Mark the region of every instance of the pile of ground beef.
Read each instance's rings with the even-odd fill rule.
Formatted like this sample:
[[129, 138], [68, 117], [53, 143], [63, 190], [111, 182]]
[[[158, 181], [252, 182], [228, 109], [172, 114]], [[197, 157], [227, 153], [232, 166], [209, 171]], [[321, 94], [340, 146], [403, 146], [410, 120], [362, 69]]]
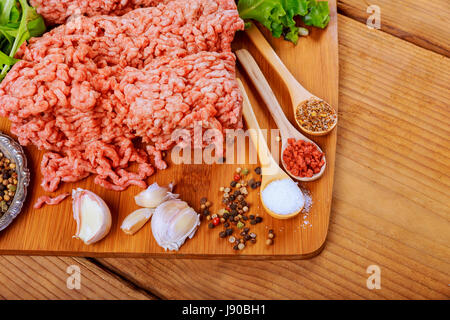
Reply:
[[150, 7], [162, 3], [170, 1], [171, 0], [30, 0], [30, 4], [37, 9], [37, 12], [43, 16], [47, 24], [51, 25], [64, 23], [70, 16], [77, 16], [84, 15], [88, 16], [105, 15], [122, 15], [134, 9], [141, 7]]
[[[167, 150], [175, 144], [171, 134], [177, 129], [187, 129], [192, 134], [196, 123], [200, 122], [203, 128], [225, 129], [241, 127], [241, 98], [235, 77], [235, 57], [231, 50], [230, 44], [237, 30], [244, 29], [233, 0], [174, 0], [161, 3], [154, 7], [136, 9], [120, 17], [108, 16], [80, 17], [81, 23], [74, 24], [69, 22], [52, 30], [40, 38], [34, 38], [18, 52], [17, 58], [23, 59], [14, 66], [0, 85], [0, 115], [11, 119], [11, 132], [17, 135], [21, 145], [31, 144], [48, 151], [41, 162], [42, 186], [47, 191], [55, 191], [60, 183], [77, 181], [96, 173], [95, 183], [114, 190], [124, 190], [130, 185], [146, 186], [145, 179], [155, 172], [149, 157], [153, 157], [156, 167], [163, 170], [166, 166], [161, 155], [161, 150]], [[126, 170], [133, 161], [138, 164], [137, 173]], [[147, 145], [137, 147], [134, 142], [137, 138]]]

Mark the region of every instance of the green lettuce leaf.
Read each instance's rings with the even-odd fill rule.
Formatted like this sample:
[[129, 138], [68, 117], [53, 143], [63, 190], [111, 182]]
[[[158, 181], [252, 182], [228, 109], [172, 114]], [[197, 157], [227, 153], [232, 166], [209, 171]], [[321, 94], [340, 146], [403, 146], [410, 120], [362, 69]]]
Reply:
[[303, 16], [308, 13], [308, 0], [281, 0], [282, 6], [286, 13], [286, 15], [280, 18], [283, 24], [284, 34], [285, 39], [294, 43], [295, 45], [298, 41], [299, 35], [299, 29], [296, 25], [296, 20], [295, 22], [294, 17], [298, 15]]
[[9, 70], [18, 60], [13, 57], [24, 42], [33, 37], [42, 35], [46, 31], [46, 27], [43, 18], [38, 14], [34, 8], [30, 6], [26, 0], [0, 0], [0, 81], [4, 78]]
[[240, 16], [244, 20], [250, 19], [258, 21], [271, 31], [275, 37], [280, 37], [282, 33], [283, 29], [280, 18], [286, 14], [281, 3], [279, 0], [240, 0], [238, 4], [238, 9]]
[[302, 18], [306, 25], [321, 28], [325, 28], [328, 24], [330, 20], [330, 15], [329, 9], [328, 2], [324, 1], [317, 2], [316, 0], [310, 0], [309, 5], [309, 13]]
[[318, 2], [314, 0], [240, 0], [238, 3], [238, 9], [240, 16], [246, 23], [247, 28], [251, 24], [250, 20], [255, 20], [259, 22], [271, 31], [272, 35], [277, 38], [283, 35], [285, 39], [297, 44], [299, 36], [299, 29], [294, 18], [298, 16], [302, 17], [307, 25], [323, 28], [329, 23], [329, 10], [327, 1]]

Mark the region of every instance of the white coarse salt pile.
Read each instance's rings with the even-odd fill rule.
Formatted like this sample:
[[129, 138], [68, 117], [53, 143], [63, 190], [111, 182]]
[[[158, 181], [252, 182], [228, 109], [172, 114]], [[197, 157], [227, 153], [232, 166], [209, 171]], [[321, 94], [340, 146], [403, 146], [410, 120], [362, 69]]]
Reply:
[[273, 212], [282, 215], [287, 215], [295, 213], [300, 211], [303, 207], [305, 203], [305, 199], [303, 194], [301, 190], [298, 186], [293, 180], [289, 179], [283, 179], [279, 180], [276, 180], [270, 183], [266, 186], [262, 192], [262, 199], [266, 207]]

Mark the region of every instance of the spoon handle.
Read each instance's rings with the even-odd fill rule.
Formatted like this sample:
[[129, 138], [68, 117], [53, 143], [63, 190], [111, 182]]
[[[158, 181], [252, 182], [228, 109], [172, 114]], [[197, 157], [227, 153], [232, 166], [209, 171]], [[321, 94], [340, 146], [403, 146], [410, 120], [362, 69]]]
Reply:
[[265, 102], [272, 116], [281, 132], [282, 137], [286, 137], [290, 135], [289, 132], [298, 131], [294, 128], [286, 117], [273, 92], [270, 86], [256, 62], [249, 52], [245, 49], [242, 49], [235, 52], [241, 64], [244, 68], [248, 74], [259, 93]]
[[261, 165], [263, 175], [272, 175], [280, 171], [280, 169], [278, 165], [273, 158], [268, 148], [267, 143], [259, 126], [258, 122], [254, 113], [245, 89], [240, 79], [237, 79], [243, 98], [243, 115], [246, 121], [249, 132], [250, 137], [257, 151], [258, 155]]
[[253, 26], [246, 30], [246, 33], [249, 37], [258, 50], [266, 60], [278, 74], [283, 81], [287, 87], [294, 105], [298, 104], [302, 101], [309, 99], [313, 95], [302, 86], [295, 78], [292, 74], [287, 68], [256, 26]]

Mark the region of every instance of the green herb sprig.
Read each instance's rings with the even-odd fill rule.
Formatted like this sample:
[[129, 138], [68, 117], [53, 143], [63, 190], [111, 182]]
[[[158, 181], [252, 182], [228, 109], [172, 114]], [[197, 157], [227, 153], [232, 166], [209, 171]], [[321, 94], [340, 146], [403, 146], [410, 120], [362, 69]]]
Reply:
[[238, 10], [241, 18], [245, 21], [247, 26], [254, 20], [258, 21], [271, 31], [272, 35], [277, 38], [283, 35], [285, 39], [296, 44], [298, 41], [300, 28], [296, 26], [295, 16], [300, 16], [306, 25], [324, 29], [328, 24], [330, 20], [330, 13], [327, 1], [305, 0], [239, 0], [238, 5]]
[[34, 8], [30, 6], [26, 0], [0, 0], [0, 82], [4, 78], [10, 69], [18, 60], [14, 58], [17, 51], [23, 43], [32, 37], [40, 36], [46, 31], [46, 27], [43, 18], [38, 14]]

